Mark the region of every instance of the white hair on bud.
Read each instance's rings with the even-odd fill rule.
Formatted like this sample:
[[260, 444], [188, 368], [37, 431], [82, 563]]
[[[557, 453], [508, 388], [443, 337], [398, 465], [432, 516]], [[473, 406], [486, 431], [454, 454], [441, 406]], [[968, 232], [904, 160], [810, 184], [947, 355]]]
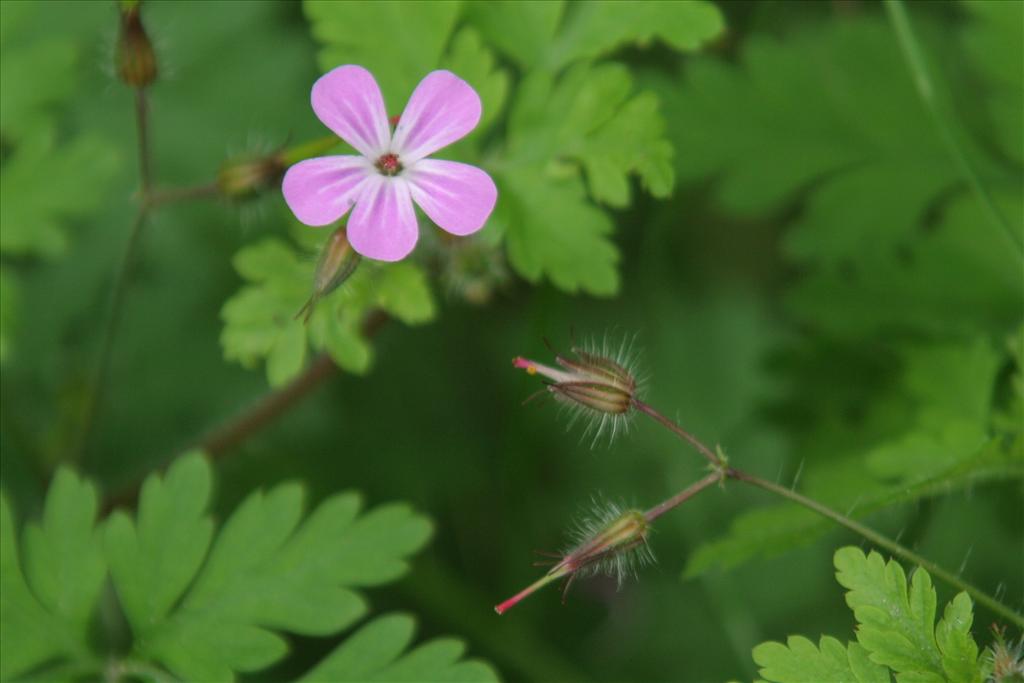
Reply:
[[[656, 563], [656, 558], [645, 537], [642, 542], [632, 546], [613, 549], [596, 561], [581, 568], [577, 573], [580, 578], [604, 575], [615, 579], [619, 588], [628, 579], [636, 579], [640, 569]], [[564, 550], [565, 555], [569, 555], [605, 530], [616, 521], [632, 510], [623, 504], [608, 500], [598, 493], [592, 497], [590, 506], [576, 520], [568, 533], [571, 545]]]
[[[605, 437], [609, 447], [618, 436], [628, 434], [635, 414], [632, 410], [617, 415], [593, 409], [579, 402], [559, 396], [558, 392], [551, 392], [569, 415], [567, 430], [572, 430], [578, 422], [584, 424], [580, 441], [590, 440], [590, 448], [595, 449]], [[645, 374], [638, 376], [640, 352], [635, 348], [639, 333], [626, 333], [621, 335], [605, 332], [600, 341], [595, 338], [586, 339], [579, 345], [574, 344], [571, 350], [575, 352], [579, 351], [606, 359], [622, 367], [634, 379], [636, 386], [633, 396], [640, 397], [646, 390], [649, 377]]]

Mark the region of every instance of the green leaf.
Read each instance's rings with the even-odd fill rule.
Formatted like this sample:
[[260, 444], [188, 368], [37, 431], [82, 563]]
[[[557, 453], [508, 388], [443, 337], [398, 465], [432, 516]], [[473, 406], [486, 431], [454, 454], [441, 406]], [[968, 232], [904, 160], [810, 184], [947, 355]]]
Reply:
[[81, 480], [68, 469], [59, 468], [48, 493], [41, 523], [29, 523], [24, 531], [25, 571], [34, 595], [47, 610], [59, 620], [69, 625], [75, 637], [84, 645], [87, 639], [88, 622], [94, 611], [106, 573], [106, 565], [95, 524], [98, 510], [97, 492], [92, 485]]
[[[1002, 331], [1017, 323], [1024, 298], [1019, 282], [1019, 252], [971, 195], [943, 140], [930, 121], [889, 25], [877, 17], [866, 14], [843, 22], [807, 23], [781, 37], [754, 34], [745, 44], [737, 62], [697, 57], [687, 65], [684, 88], [664, 74], [650, 80], [664, 100], [671, 137], [677, 146], [676, 169], [682, 179], [696, 181], [715, 176], [715, 198], [728, 212], [748, 216], [774, 211], [806, 195], [806, 203], [783, 239], [783, 253], [806, 274], [787, 301], [800, 320], [824, 332], [852, 338], [868, 333], [898, 331], [963, 334], [984, 328]], [[1009, 167], [954, 124], [959, 119], [954, 103], [974, 102], [974, 92], [950, 91], [944, 76], [936, 69], [936, 98], [946, 117], [954, 122], [953, 136], [982, 176], [1014, 230], [1022, 230], [1020, 169]], [[1011, 57], [1020, 49], [1009, 28], [994, 29], [996, 14], [1019, 12], [1019, 8], [993, 9], [987, 5], [978, 10], [976, 47], [1016, 75], [1021, 63]], [[925, 47], [949, 52], [949, 43], [921, 12], [919, 27]], [[1015, 102], [1021, 90], [1019, 77], [1013, 75], [1014, 94], [1001, 101]], [[1014, 115], [1012, 135], [1020, 135], [1019, 116]]]
[[301, 681], [333, 681], [337, 683], [381, 681], [390, 683], [428, 681], [460, 683], [497, 681], [498, 677], [491, 667], [479, 661], [462, 659], [464, 647], [460, 641], [449, 639], [435, 639], [406, 652], [412, 640], [415, 626], [412, 618], [405, 615], [388, 615], [374, 620], [360, 629], [304, 676]]
[[1019, 115], [1024, 106], [1024, 44], [1020, 39], [1019, 27], [1024, 23], [1024, 4], [991, 0], [972, 0], [960, 3], [960, 8], [969, 14], [969, 21], [962, 38], [967, 55], [986, 84], [981, 96], [990, 113], [992, 125], [986, 127], [986, 131], [997, 138], [1001, 151], [1020, 163], [1024, 160], [1024, 134]]
[[865, 651], [856, 642], [845, 646], [833, 637], [822, 636], [818, 648], [809, 640], [800, 636], [789, 636], [786, 646], [775, 642], [762, 643], [753, 649], [753, 658], [760, 668], [759, 674], [766, 680], [775, 683], [888, 683], [891, 679], [885, 667], [877, 665], [868, 659]]
[[721, 34], [725, 28], [722, 14], [712, 2], [665, 2], [649, 1], [622, 3], [589, 0], [573, 2], [555, 41], [548, 48], [547, 64], [556, 68], [581, 59], [591, 59], [629, 45], [647, 46], [656, 39], [681, 52], [695, 51]]
[[277, 631], [326, 636], [347, 627], [366, 612], [365, 601], [351, 588], [389, 582], [407, 571], [406, 557], [423, 546], [431, 532], [431, 524], [404, 505], [382, 506], [359, 517], [360, 500], [356, 494], [343, 494], [327, 499], [302, 522], [302, 489], [296, 484], [282, 484], [268, 493], [254, 492], [235, 511], [211, 545], [212, 526], [206, 514], [211, 478], [210, 466], [197, 454], [176, 461], [164, 478], [150, 477], [143, 487], [136, 523], [120, 512], [111, 517], [107, 529], [107, 548], [114, 584], [133, 631], [135, 657], [161, 664], [178, 676], [190, 680], [230, 680], [236, 672], [256, 671], [284, 657], [288, 647]]
[[[831, 172], [829, 182], [845, 182], [847, 172], [869, 181], [873, 171], [890, 178], [904, 168], [900, 181], [885, 188], [883, 178], [874, 186], [885, 194], [855, 206], [869, 216], [875, 207], [897, 206], [907, 183], [940, 188], [954, 181], [956, 172], [931, 127], [920, 123], [928, 119], [888, 25], [879, 19], [867, 19], [806, 25], [781, 39], [756, 33], [743, 44], [741, 56], [735, 66], [716, 58], [699, 57], [688, 63], [684, 88], [673, 87], [667, 78], [659, 90], [666, 103], [673, 140], [683, 152], [676, 157], [679, 176], [690, 181], [721, 173], [715, 195], [726, 209], [746, 216], [779, 207], [812, 181]], [[834, 233], [826, 224], [821, 241], [827, 243]], [[873, 228], [865, 221], [862, 229]]]
[[575, 160], [585, 174], [590, 192], [595, 200], [617, 207], [629, 206], [630, 200], [629, 175], [636, 175], [647, 190], [656, 196], [665, 197], [672, 191], [674, 175], [671, 165], [673, 150], [665, 135], [657, 97], [649, 92], [634, 95], [632, 78], [627, 68], [621, 64], [610, 63], [597, 66], [581, 64], [569, 70], [556, 82], [547, 72], [535, 72], [524, 83], [510, 117], [508, 154], [514, 163], [559, 162]]
[[578, 60], [590, 60], [629, 45], [646, 47], [658, 39], [679, 52], [693, 51], [720, 35], [724, 28], [722, 15], [712, 3], [699, 1], [670, 3], [649, 1], [622, 3], [593, 1], [559, 2], [509, 2], [467, 3], [466, 18], [494, 45], [522, 67], [542, 67], [553, 72]]
[[858, 622], [857, 640], [870, 654], [872, 661], [891, 667], [898, 672], [910, 674], [922, 680], [932, 677], [938, 681], [943, 680], [942, 658], [935, 641], [934, 625], [936, 605], [936, 595], [927, 572], [919, 570], [914, 573], [909, 589], [903, 568], [895, 561], [886, 562], [879, 553], [873, 552], [866, 556], [859, 548], [847, 547], [837, 551], [834, 558], [837, 581], [847, 589], [846, 601]]
[[537, 282], [544, 274], [559, 288], [571, 293], [582, 290], [594, 295], [609, 296], [618, 291], [619, 279], [616, 265], [619, 259], [618, 251], [608, 237], [614, 226], [606, 214], [587, 202], [581, 180], [574, 178], [558, 178], [540, 168], [520, 168], [501, 174], [503, 201], [509, 214], [506, 240], [509, 260], [518, 273], [531, 282]]
[[12, 334], [19, 317], [19, 308], [20, 294], [18, 282], [5, 268], [0, 267], [0, 365], [6, 361], [12, 349]]
[[617, 250], [607, 237], [613, 226], [608, 216], [586, 202], [582, 181], [584, 176], [593, 199], [615, 206], [626, 206], [631, 202], [630, 175], [636, 175], [652, 195], [665, 196], [672, 190], [671, 145], [665, 140], [657, 100], [651, 93], [632, 94], [633, 84], [627, 68], [616, 63], [593, 66], [582, 64], [571, 69], [557, 81], [544, 71], [533, 72], [522, 85], [509, 119], [508, 162], [496, 169], [502, 204], [499, 222], [505, 225], [509, 262], [526, 280], [535, 281], [546, 275], [557, 287], [570, 292], [582, 290], [595, 295], [613, 295], [618, 289]]
[[554, 36], [566, 7], [565, 3], [558, 0], [547, 2], [520, 2], [516, 0], [498, 0], [486, 3], [470, 2], [465, 4], [465, 17], [483, 36], [488, 42], [523, 67], [534, 66], [541, 62]]
[[0, 252], [7, 254], [55, 256], [66, 253], [68, 240], [61, 225], [71, 219], [85, 216], [102, 204], [109, 183], [119, 163], [117, 155], [108, 144], [93, 137], [80, 137], [63, 146], [57, 147], [55, 130], [51, 127], [38, 127], [24, 137], [17, 139], [10, 157], [0, 168], [0, 192], [5, 197], [0, 206]]
[[945, 607], [943, 618], [939, 621], [935, 631], [936, 642], [942, 656], [942, 664], [947, 680], [953, 683], [980, 683], [982, 678], [978, 659], [979, 655], [978, 648], [970, 632], [973, 621], [973, 605], [967, 593], [961, 591]]
[[886, 562], [877, 552], [866, 555], [857, 547], [843, 547], [834, 554], [837, 581], [848, 589], [846, 600], [856, 617], [858, 643], [850, 643], [847, 648], [834, 638], [823, 636], [818, 649], [806, 638], [791, 635], [786, 646], [772, 641], [753, 648], [753, 655], [763, 677], [774, 683], [888, 683], [891, 669], [898, 683], [981, 683], [985, 669], [970, 631], [973, 619], [972, 604], [966, 593], [960, 593], [946, 606], [943, 619], [935, 626], [936, 597], [928, 573], [920, 568], [915, 571], [909, 587], [902, 567], [895, 561]]
[[134, 633], [139, 637], [164, 619], [185, 591], [202, 562], [212, 537], [213, 525], [206, 512], [212, 485], [212, 475], [209, 464], [198, 454], [192, 454], [175, 461], [164, 477], [153, 475], [145, 481], [140, 495], [137, 519], [134, 523], [124, 511], [118, 511], [111, 515], [105, 529], [106, 554], [117, 593]]
[[0, 99], [0, 128], [5, 138], [18, 138], [37, 128], [49, 126], [52, 122], [53, 107], [71, 94], [76, 80], [75, 65], [77, 57], [74, 45], [66, 39], [52, 38], [29, 42], [18, 42], [18, 26], [31, 12], [38, 11], [41, 6], [28, 3], [16, 3], [6, 6], [0, 16]]
[[[3, 634], [3, 646], [0, 650], [0, 680], [10, 680], [55, 658], [82, 656], [85, 644], [72, 633], [70, 628], [46, 609], [35, 596], [26, 581], [19, 558], [17, 537], [12, 514], [6, 498], [0, 494], [0, 630]], [[46, 502], [48, 507], [63, 507], [64, 502], [50, 499]]]
[[268, 380], [272, 386], [281, 386], [301, 372], [310, 345], [314, 350], [327, 352], [340, 367], [352, 373], [365, 373], [371, 365], [372, 351], [362, 332], [363, 320], [372, 310], [382, 310], [409, 326], [431, 321], [437, 312], [424, 271], [411, 263], [385, 264], [363, 261], [342, 287], [318, 301], [308, 325], [295, 317], [310, 295], [315, 267], [314, 254], [302, 254], [290, 244], [276, 239], [267, 239], [238, 251], [234, 260], [235, 269], [250, 282], [226, 302], [220, 314], [225, 323], [221, 336], [225, 357], [250, 368], [266, 358]]
[[[983, 329], [1009, 332], [1019, 323], [1024, 300], [1024, 289], [1019, 287], [1020, 255], [988, 219], [986, 213], [972, 196], [960, 194], [944, 208], [937, 226], [916, 228], [903, 245], [881, 253], [859, 256], [851, 262], [813, 269], [789, 294], [787, 303], [799, 318], [836, 335], [848, 337], [891, 330], [905, 330], [928, 334], [971, 334]], [[1018, 230], [1024, 230], [1024, 204], [1019, 193], [997, 194], [996, 199], [1004, 214]], [[824, 215], [816, 215], [813, 220], [825, 221]]]
[[458, 2], [414, 2], [344, 3], [322, 0], [305, 0], [303, 6], [314, 36], [324, 46], [319, 54], [318, 63], [324, 72], [343, 64], [359, 64], [371, 71], [379, 84], [390, 116], [398, 115], [420, 80], [439, 65], [444, 48], [454, 27], [458, 11]]

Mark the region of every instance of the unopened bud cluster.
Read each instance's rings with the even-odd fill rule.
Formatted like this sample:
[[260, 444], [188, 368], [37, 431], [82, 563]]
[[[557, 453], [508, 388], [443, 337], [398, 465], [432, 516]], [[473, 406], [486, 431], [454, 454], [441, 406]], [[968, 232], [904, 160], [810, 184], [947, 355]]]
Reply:
[[119, 3], [120, 19], [120, 29], [116, 53], [116, 65], [118, 76], [122, 82], [136, 88], [143, 88], [149, 85], [156, 79], [158, 72], [156, 59], [153, 47], [142, 22], [140, 14], [141, 2], [137, 0], [125, 0]]

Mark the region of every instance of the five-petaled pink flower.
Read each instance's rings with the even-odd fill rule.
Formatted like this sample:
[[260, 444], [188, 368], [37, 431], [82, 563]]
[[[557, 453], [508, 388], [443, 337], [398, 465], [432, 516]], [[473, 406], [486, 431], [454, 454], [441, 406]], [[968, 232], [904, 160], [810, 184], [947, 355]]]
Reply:
[[348, 238], [354, 250], [367, 257], [384, 261], [399, 261], [412, 251], [419, 235], [413, 201], [441, 228], [455, 235], [468, 235], [482, 228], [494, 207], [498, 193], [490, 176], [479, 168], [462, 163], [426, 158], [431, 154], [465, 136], [478, 124], [481, 114], [481, 99], [472, 87], [449, 71], [432, 71], [417, 85], [392, 134], [381, 93], [373, 76], [361, 66], [347, 65], [335, 68], [317, 80], [311, 92], [311, 106], [320, 120], [362, 156], [330, 156], [304, 160], [289, 168], [283, 180], [283, 195], [299, 221], [312, 226], [325, 226], [338, 220], [354, 205], [347, 227]]

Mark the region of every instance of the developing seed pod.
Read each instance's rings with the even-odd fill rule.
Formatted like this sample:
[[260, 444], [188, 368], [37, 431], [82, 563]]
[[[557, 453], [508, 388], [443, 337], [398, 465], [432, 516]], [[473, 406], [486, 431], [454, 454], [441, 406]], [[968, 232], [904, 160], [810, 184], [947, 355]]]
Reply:
[[351, 246], [347, 239], [345, 227], [341, 226], [334, 231], [325, 244], [321, 253], [314, 276], [313, 291], [309, 299], [295, 317], [302, 317], [304, 323], [308, 323], [318, 301], [333, 292], [345, 282], [356, 269], [361, 260], [360, 256]]
[[513, 358], [513, 365], [532, 375], [538, 374], [549, 380], [546, 390], [573, 412], [573, 421], [582, 417], [588, 422], [584, 435], [594, 433], [593, 445], [597, 443], [603, 434], [609, 433], [612, 440], [619, 432], [628, 430], [628, 420], [641, 389], [634, 370], [630, 344], [624, 341], [616, 352], [612, 353], [606, 340], [599, 350], [594, 344], [588, 347], [572, 347], [572, 357], [556, 353], [555, 360], [559, 368], [551, 367], [520, 357]]
[[545, 575], [522, 591], [495, 607], [497, 613], [502, 614], [519, 602], [547, 584], [562, 578], [567, 579], [563, 595], [563, 602], [570, 586], [577, 577], [585, 577], [603, 574], [614, 577], [620, 586], [625, 579], [634, 575], [639, 568], [654, 562], [654, 557], [648, 545], [650, 523], [643, 512], [633, 509], [624, 510], [616, 504], [597, 504], [595, 511], [581, 521], [573, 533], [576, 543]]
[[116, 65], [119, 78], [125, 83], [136, 88], [144, 88], [154, 81], [158, 74], [156, 59], [152, 44], [143, 25], [140, 15], [141, 0], [123, 0], [119, 3], [120, 17], [120, 29], [116, 53]]

